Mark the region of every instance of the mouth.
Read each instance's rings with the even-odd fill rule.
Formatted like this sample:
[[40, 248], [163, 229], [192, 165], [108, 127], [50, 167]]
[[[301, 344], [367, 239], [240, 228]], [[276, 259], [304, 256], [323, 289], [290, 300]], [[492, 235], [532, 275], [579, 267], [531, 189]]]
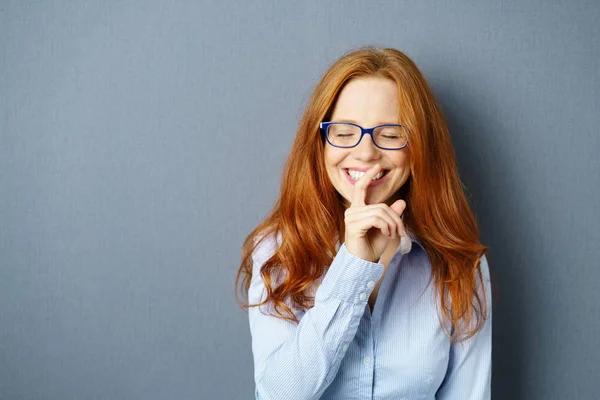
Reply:
[[[364, 175], [364, 172], [356, 171], [345, 168], [343, 170], [345, 175], [349, 182], [353, 185]], [[383, 169], [370, 181], [369, 187], [376, 185], [384, 181], [388, 174], [390, 170]]]

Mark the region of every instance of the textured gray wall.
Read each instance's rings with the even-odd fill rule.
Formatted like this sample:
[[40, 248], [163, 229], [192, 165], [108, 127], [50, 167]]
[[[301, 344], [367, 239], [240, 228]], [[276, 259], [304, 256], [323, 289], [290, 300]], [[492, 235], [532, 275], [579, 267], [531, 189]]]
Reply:
[[600, 397], [600, 298], [599, 193], [600, 7], [597, 1], [437, 1], [305, 3], [251, 2], [227, 3], [131, 1], [0, 1], [0, 399], [247, 399], [253, 397], [252, 364], [247, 316], [233, 302], [233, 285], [242, 240], [274, 204], [281, 172], [303, 106], [322, 71], [346, 50], [367, 44], [396, 47], [405, 51], [422, 68], [446, 112], [456, 146], [460, 169], [487, 243], [495, 288], [493, 390], [495, 399], [594, 399]]

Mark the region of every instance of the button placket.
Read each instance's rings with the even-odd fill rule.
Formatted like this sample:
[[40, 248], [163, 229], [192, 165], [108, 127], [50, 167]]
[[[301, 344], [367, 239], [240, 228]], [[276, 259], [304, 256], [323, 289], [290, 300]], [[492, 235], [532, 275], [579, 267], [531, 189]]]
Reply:
[[361, 355], [360, 362], [362, 365], [360, 375], [361, 386], [365, 388], [365, 391], [360, 394], [366, 398], [371, 398], [374, 375], [374, 369], [373, 338], [373, 328], [370, 322], [366, 321], [364, 328], [364, 333], [363, 340], [361, 344]]

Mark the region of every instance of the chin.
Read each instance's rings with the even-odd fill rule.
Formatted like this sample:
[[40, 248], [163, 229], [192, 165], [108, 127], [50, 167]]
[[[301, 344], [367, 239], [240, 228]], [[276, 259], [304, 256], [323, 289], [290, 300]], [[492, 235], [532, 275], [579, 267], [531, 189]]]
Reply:
[[369, 195], [367, 198], [367, 204], [373, 204], [386, 203], [386, 204], [393, 198], [394, 194], [385, 195], [381, 195], [377, 194], [371, 198]]

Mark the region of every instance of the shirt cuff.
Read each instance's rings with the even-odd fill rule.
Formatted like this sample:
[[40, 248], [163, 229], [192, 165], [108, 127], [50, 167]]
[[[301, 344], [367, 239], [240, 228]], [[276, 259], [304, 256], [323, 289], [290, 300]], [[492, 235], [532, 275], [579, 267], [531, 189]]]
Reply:
[[346, 302], [355, 303], [366, 303], [377, 282], [381, 277], [385, 267], [379, 263], [375, 263], [364, 260], [353, 255], [348, 250], [343, 243], [339, 250], [315, 294], [315, 301], [325, 300], [330, 297], [334, 297]]

